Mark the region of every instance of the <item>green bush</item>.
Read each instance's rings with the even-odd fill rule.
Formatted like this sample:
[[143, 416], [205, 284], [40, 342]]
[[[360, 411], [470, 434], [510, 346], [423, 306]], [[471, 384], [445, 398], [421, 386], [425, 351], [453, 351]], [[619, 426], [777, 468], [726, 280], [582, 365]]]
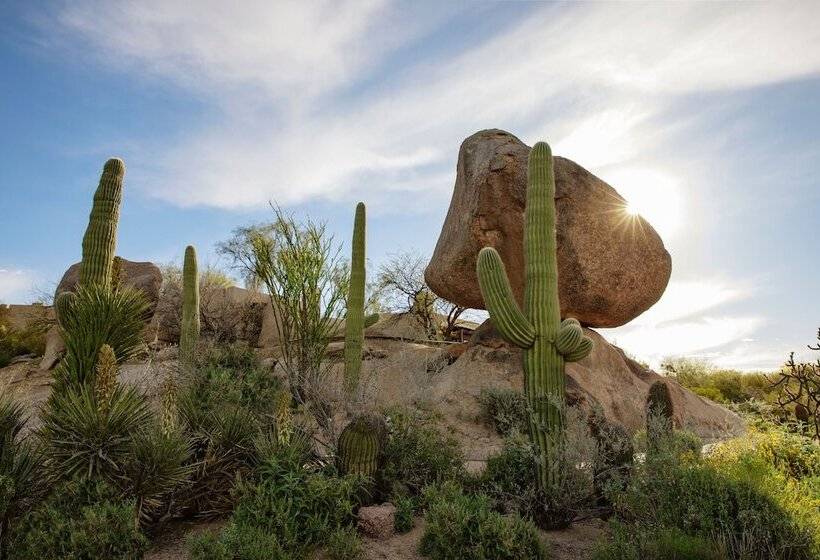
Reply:
[[674, 453], [654, 456], [634, 472], [629, 487], [611, 497], [617, 512], [622, 519], [647, 527], [678, 529], [689, 535], [712, 539], [724, 549], [728, 558], [748, 560], [761, 559], [806, 560], [817, 557], [820, 532], [817, 526], [817, 500], [811, 500], [777, 476], [774, 470], [762, 463], [738, 462], [723, 462], [715, 464], [692, 457], [687, 461]]
[[506, 440], [501, 452], [488, 458], [480, 483], [480, 490], [493, 500], [495, 508], [505, 513], [516, 513], [528, 519], [535, 519], [541, 504], [541, 496], [537, 486], [536, 454], [534, 449], [525, 436], [518, 435]]
[[429, 484], [452, 479], [461, 479], [465, 473], [463, 456], [458, 442], [455, 438], [445, 435], [431, 423], [427, 422], [419, 415], [407, 410], [395, 409], [387, 412], [387, 417], [390, 430], [383, 454], [383, 466], [380, 473], [380, 484], [387, 495], [419, 495], [422, 489]]
[[725, 556], [718, 549], [715, 544], [703, 538], [690, 536], [674, 529], [657, 529], [646, 531], [640, 531], [633, 527], [626, 527], [620, 524], [615, 524], [611, 541], [599, 544], [594, 551], [592, 560], [724, 560]]
[[349, 527], [339, 528], [331, 533], [325, 545], [326, 552], [329, 560], [358, 560], [362, 558], [364, 553], [362, 541], [354, 527], [348, 526]]
[[357, 477], [337, 477], [307, 468], [298, 458], [298, 454], [283, 449], [282, 455], [268, 456], [258, 470], [259, 483], [241, 483], [237, 489], [241, 497], [229, 524], [219, 537], [215, 545], [212, 541], [207, 547], [202, 539], [214, 539], [206, 535], [192, 541], [191, 551], [195, 558], [206, 560], [226, 558], [241, 560], [261, 558], [299, 558], [318, 546], [328, 543], [336, 531], [352, 526], [363, 480]]
[[398, 496], [393, 501], [396, 508], [394, 520], [394, 527], [396, 532], [401, 534], [409, 532], [413, 527], [416, 508], [416, 499], [406, 496]]
[[118, 490], [106, 484], [69, 482], [56, 489], [47, 501], [24, 516], [14, 533], [9, 551], [9, 560], [38, 560], [46, 558], [73, 560], [97, 560], [102, 558], [116, 560], [139, 560], [147, 548], [148, 541], [135, 524], [136, 513], [134, 503], [120, 500]]
[[478, 397], [481, 408], [482, 416], [487, 423], [494, 427], [498, 434], [507, 437], [515, 431], [522, 433], [528, 433], [528, 421], [527, 400], [523, 393], [510, 389], [494, 388], [483, 389]]
[[545, 559], [547, 555], [533, 524], [516, 516], [506, 517], [492, 510], [490, 502], [485, 496], [465, 496], [457, 485], [452, 482], [426, 489], [425, 500], [428, 504], [425, 529], [419, 548], [422, 554], [434, 560], [478, 560], [489, 559], [500, 560]]

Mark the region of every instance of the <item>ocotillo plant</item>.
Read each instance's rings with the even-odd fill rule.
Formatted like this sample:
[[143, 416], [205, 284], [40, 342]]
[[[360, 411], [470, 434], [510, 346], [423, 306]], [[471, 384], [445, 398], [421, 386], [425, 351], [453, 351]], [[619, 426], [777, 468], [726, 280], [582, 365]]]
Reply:
[[199, 279], [195, 247], [189, 245], [185, 251], [183, 269], [182, 302], [182, 313], [179, 350], [179, 359], [184, 373], [190, 373], [193, 367], [197, 342], [200, 334], [199, 283]]
[[661, 440], [669, 438], [673, 430], [673, 421], [674, 407], [669, 386], [664, 380], [657, 380], [650, 387], [647, 396], [647, 449], [653, 451], [659, 448]]
[[342, 432], [339, 437], [337, 459], [338, 467], [342, 474], [358, 474], [370, 477], [374, 476], [379, 467], [379, 459], [386, 434], [386, 428], [383, 418], [374, 416], [360, 416], [352, 421]]
[[515, 300], [501, 257], [494, 248], [486, 247], [479, 252], [477, 266], [479, 283], [486, 307], [497, 329], [509, 342], [523, 348], [524, 387], [528, 402], [530, 438], [539, 451], [538, 474], [540, 488], [547, 489], [558, 479], [552, 466], [562, 432], [565, 395], [564, 363], [583, 359], [592, 349], [592, 340], [585, 336], [578, 321], [571, 318], [560, 321], [556, 238], [555, 185], [551, 149], [546, 143], [538, 142], [529, 155], [524, 247], [526, 280], [523, 312]]
[[361, 368], [364, 334], [365, 260], [365, 205], [360, 201], [356, 206], [352, 243], [352, 250], [349, 289], [347, 300], [347, 309], [345, 325], [344, 362], [344, 385], [347, 393], [350, 397], [355, 393], [358, 387]]

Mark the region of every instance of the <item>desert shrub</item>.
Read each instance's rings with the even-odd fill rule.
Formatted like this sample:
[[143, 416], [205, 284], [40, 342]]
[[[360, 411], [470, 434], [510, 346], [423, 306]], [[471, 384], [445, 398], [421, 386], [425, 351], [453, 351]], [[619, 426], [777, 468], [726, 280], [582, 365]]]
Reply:
[[37, 560], [45, 558], [56, 558], [72, 560], [94, 560], [102, 558], [117, 560], [135, 560], [141, 558], [147, 547], [147, 540], [134, 523], [136, 514], [133, 502], [123, 501], [118, 490], [108, 485], [96, 482], [81, 482], [72, 481], [57, 488], [45, 502], [25, 515], [13, 536], [9, 557], [13, 560]]
[[[0, 367], [4, 367], [10, 363], [12, 359], [18, 356], [29, 354], [38, 356], [43, 354], [45, 349], [45, 335], [52, 323], [45, 319], [35, 319], [22, 328], [13, 328], [3, 322], [2, 313], [0, 313]], [[0, 303], [0, 310], [4, 309]]]
[[803, 435], [791, 432], [781, 426], [769, 424], [762, 430], [753, 430], [744, 437], [725, 442], [714, 450], [711, 460], [723, 462], [745, 460], [759, 460], [770, 465], [790, 478], [798, 480], [820, 476], [820, 445]]
[[498, 560], [542, 559], [547, 557], [534, 525], [516, 516], [504, 516], [492, 510], [490, 500], [481, 495], [475, 496], [465, 495], [457, 485], [451, 482], [428, 488], [425, 492], [425, 500], [428, 505], [425, 519], [426, 523], [419, 549], [422, 554], [434, 560], [475, 560], [491, 558]]
[[[674, 455], [679, 456], [687, 454], [695, 456], [700, 456], [703, 445], [703, 441], [698, 435], [691, 431], [687, 430], [675, 430], [672, 432], [664, 435], [656, 444], [659, 449], [656, 451], [664, 455]], [[635, 448], [638, 452], [647, 453], [650, 449], [646, 430], [641, 430], [634, 435]], [[650, 418], [647, 423], [651, 424], [657, 420]]]
[[356, 530], [353, 526], [346, 527], [337, 529], [331, 533], [326, 542], [325, 549], [329, 560], [358, 560], [363, 557], [364, 550], [362, 542]]
[[685, 534], [675, 529], [662, 529], [640, 530], [634, 527], [627, 527], [616, 523], [613, 528], [612, 541], [598, 544], [594, 550], [592, 560], [723, 560], [725, 557], [715, 544], [706, 539]]
[[386, 413], [390, 429], [383, 455], [383, 466], [380, 473], [380, 485], [387, 494], [400, 494], [419, 495], [422, 489], [429, 484], [452, 479], [460, 479], [464, 474], [464, 463], [458, 440], [444, 434], [434, 425], [426, 420], [419, 414], [409, 410], [394, 409]]
[[24, 437], [22, 433], [27, 423], [22, 406], [12, 401], [5, 395], [0, 395], [0, 557], [4, 557], [10, 531], [22, 516], [26, 512], [36, 505], [47, 489], [42, 473], [43, 456], [38, 447], [28, 438]]
[[594, 461], [594, 484], [596, 496], [599, 502], [605, 503], [606, 494], [610, 486], [622, 487], [628, 479], [634, 459], [634, 444], [628, 431], [619, 423], [608, 420], [600, 406], [594, 406], [587, 419], [590, 434], [596, 442], [596, 449]]
[[[299, 461], [297, 453], [285, 449], [267, 457], [258, 469], [258, 483], [241, 483], [237, 491], [241, 497], [229, 524], [214, 544], [213, 537], [205, 536], [192, 542], [191, 549], [197, 559], [228, 558], [240, 560], [258, 558], [300, 558], [310, 550], [327, 542], [336, 531], [353, 525], [353, 514], [363, 482], [357, 477], [338, 477], [312, 469]], [[218, 552], [221, 556], [207, 556], [201, 539], [211, 539], [210, 548]], [[259, 550], [266, 551], [267, 556], [260, 556]]]
[[553, 458], [556, 475], [554, 484], [543, 490], [537, 487], [537, 450], [527, 439], [520, 435], [507, 439], [501, 452], [489, 458], [480, 485], [481, 490], [492, 500], [495, 508], [508, 513], [516, 513], [546, 528], [560, 528], [568, 526], [579, 513], [589, 506], [595, 492], [594, 481], [596, 444], [588, 432], [579, 412], [574, 409], [568, 409], [564, 435]]
[[673, 452], [657, 452], [636, 469], [627, 488], [617, 492], [611, 499], [620, 517], [639, 526], [654, 528], [674, 528], [690, 535], [709, 539], [717, 543], [730, 559], [782, 559], [797, 560], [815, 558], [818, 551], [817, 502], [762, 461], [732, 461], [710, 462], [691, 455], [687, 458]]
[[521, 392], [510, 389], [494, 388], [482, 389], [478, 398], [484, 420], [496, 430], [501, 436], [509, 436], [515, 431], [522, 433], [528, 433], [528, 407], [526, 398]]
[[414, 527], [414, 518], [417, 504], [414, 498], [407, 496], [397, 496], [393, 501], [396, 508], [394, 520], [394, 527], [396, 532], [400, 534], [409, 532]]

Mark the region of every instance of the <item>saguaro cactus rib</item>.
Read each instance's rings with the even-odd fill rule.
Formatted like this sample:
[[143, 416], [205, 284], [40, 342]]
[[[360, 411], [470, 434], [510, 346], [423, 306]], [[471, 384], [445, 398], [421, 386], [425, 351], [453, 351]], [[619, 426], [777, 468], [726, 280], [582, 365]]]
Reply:
[[552, 468], [555, 448], [562, 429], [562, 412], [565, 396], [564, 363], [584, 358], [592, 348], [592, 340], [584, 336], [580, 324], [574, 319], [560, 320], [556, 242], [555, 189], [552, 153], [547, 143], [539, 142], [533, 148], [528, 159], [528, 183], [525, 221], [526, 229], [524, 244], [526, 280], [523, 313], [516, 303], [500, 255], [492, 248], [482, 248], [477, 261], [477, 272], [482, 293], [490, 315], [502, 335], [508, 340], [524, 349], [523, 357], [525, 380], [524, 385], [530, 412], [530, 439], [539, 448], [540, 459], [538, 469], [539, 485], [545, 489], [557, 479]]
[[80, 285], [98, 284], [108, 288], [111, 283], [112, 267], [116, 246], [116, 238], [125, 169], [124, 162], [117, 158], [111, 158], [106, 162], [94, 197], [88, 225], [82, 243], [82, 261], [80, 269]]
[[362, 359], [365, 321], [364, 312], [365, 286], [365, 233], [366, 222], [365, 205], [361, 202], [356, 206], [352, 244], [350, 278], [345, 327], [344, 362], [344, 383], [346, 392], [351, 395], [355, 392], [358, 386]]

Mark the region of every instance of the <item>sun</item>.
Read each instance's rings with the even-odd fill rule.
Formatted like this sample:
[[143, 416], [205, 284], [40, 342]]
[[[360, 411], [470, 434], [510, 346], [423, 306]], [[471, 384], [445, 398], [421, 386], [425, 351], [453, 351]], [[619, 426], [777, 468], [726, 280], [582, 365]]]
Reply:
[[635, 217], [640, 216], [647, 220], [660, 235], [665, 239], [672, 237], [680, 230], [683, 214], [683, 201], [678, 183], [672, 176], [655, 169], [637, 169], [633, 168], [616, 171], [607, 175], [607, 179], [626, 201], [623, 211], [628, 217]]

